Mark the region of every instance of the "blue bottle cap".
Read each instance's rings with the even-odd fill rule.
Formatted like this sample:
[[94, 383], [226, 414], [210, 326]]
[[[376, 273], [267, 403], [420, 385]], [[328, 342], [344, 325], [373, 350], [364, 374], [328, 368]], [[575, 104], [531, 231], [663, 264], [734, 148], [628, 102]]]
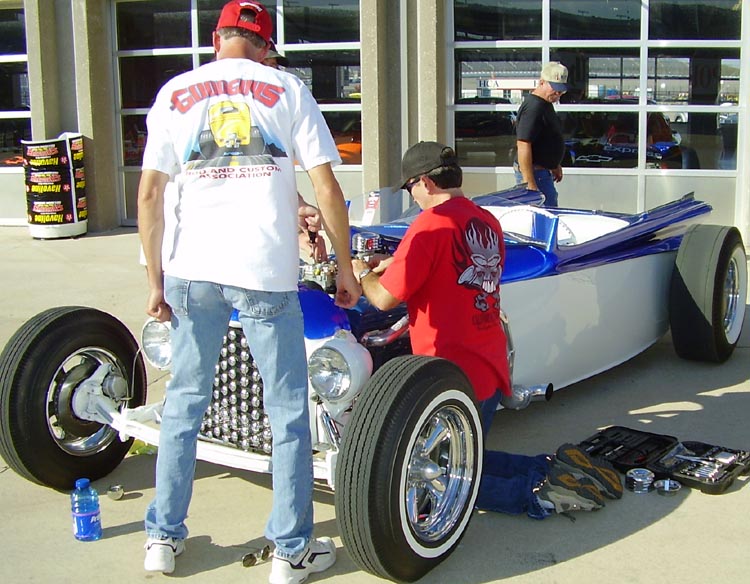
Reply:
[[88, 488], [90, 484], [90, 479], [86, 478], [81, 478], [76, 480], [75, 484], [75, 488], [80, 490]]

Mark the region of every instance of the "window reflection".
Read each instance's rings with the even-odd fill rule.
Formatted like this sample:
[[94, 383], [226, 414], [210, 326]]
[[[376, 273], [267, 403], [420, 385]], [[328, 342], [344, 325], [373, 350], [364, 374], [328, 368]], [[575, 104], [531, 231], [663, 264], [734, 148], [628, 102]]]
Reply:
[[123, 155], [123, 161], [126, 166], [141, 166], [143, 154], [145, 148], [147, 132], [146, 121], [146, 115], [127, 115], [122, 117]]
[[0, 167], [14, 167], [21, 168], [23, 163], [21, 140], [31, 140], [31, 119], [0, 119]]
[[735, 40], [740, 39], [741, 13], [742, 1], [736, 0], [650, 0], [649, 23], [649, 38], [656, 39], [668, 39]]
[[508, 40], [541, 39], [542, 27], [542, 0], [454, 0], [455, 39], [459, 41], [468, 40]]
[[550, 0], [550, 38], [555, 39], [638, 39], [640, 35], [640, 22], [641, 0], [555, 0]]
[[0, 63], [0, 110], [30, 110], [30, 98], [27, 66], [26, 62], [8, 63]]
[[703, 105], [718, 105], [727, 101], [737, 101], [739, 94], [739, 80], [740, 62], [738, 49], [653, 49], [649, 52], [648, 71], [648, 87], [649, 97], [660, 103], [670, 104], [675, 103]]
[[362, 164], [362, 137], [361, 112], [343, 111], [336, 112], [326, 111], [323, 114], [336, 144], [340, 156], [344, 164]]
[[538, 81], [542, 66], [540, 51], [535, 49], [462, 49], [455, 52], [456, 68], [456, 93], [458, 100], [477, 97], [490, 98], [502, 98], [515, 105], [520, 105], [525, 94], [532, 90]]
[[188, 54], [178, 56], [164, 56], [124, 57], [120, 59], [121, 98], [123, 108], [138, 108], [151, 106], [160, 88], [170, 79], [181, 73], [192, 69], [192, 59]]
[[190, 23], [190, 0], [161, 0], [157, 2], [150, 2], [134, 1], [120, 2], [116, 4], [117, 16], [117, 34], [119, 50], [128, 50], [191, 46]]
[[[508, 111], [456, 111], [455, 118], [455, 144], [460, 163], [465, 166], [507, 166], [512, 164], [515, 152], [515, 113]], [[485, 104], [510, 103], [508, 99], [498, 98], [478, 98], [466, 98], [459, 100], [458, 104]]]
[[577, 50], [561, 49], [551, 52], [550, 59], [562, 62], [569, 69], [569, 91], [561, 98], [561, 103], [576, 103], [585, 98], [632, 98], [638, 96], [639, 90], [640, 59], [638, 49], [598, 49]]
[[[198, 0], [197, 8], [198, 10], [198, 38], [199, 46], [204, 47], [208, 47], [212, 46], [212, 34], [215, 30], [219, 17], [222, 8], [226, 0]], [[269, 14], [276, 30], [277, 15], [276, 4], [275, 0], [266, 0], [262, 2]]]
[[24, 12], [21, 8], [18, 9], [0, 9], [0, 54], [7, 54], [19, 55], [27, 53], [26, 46]]
[[361, 72], [359, 51], [292, 51], [286, 50], [285, 55], [289, 61], [286, 71], [294, 74], [304, 81], [318, 102], [322, 104], [339, 103], [361, 103]]
[[359, 0], [284, 0], [284, 43], [291, 43], [360, 42], [359, 18]]
[[[592, 108], [591, 112], [561, 112], [567, 151], [563, 166], [598, 168], [635, 168], [638, 163], [639, 141], [639, 115], [637, 111], [609, 111]], [[660, 112], [649, 112], [647, 116], [646, 168], [674, 169], [679, 168], [699, 168], [692, 149], [682, 142], [682, 137], [672, 129], [666, 117]], [[609, 105], [637, 106], [637, 100], [618, 98], [590, 98], [580, 102], [593, 105]]]

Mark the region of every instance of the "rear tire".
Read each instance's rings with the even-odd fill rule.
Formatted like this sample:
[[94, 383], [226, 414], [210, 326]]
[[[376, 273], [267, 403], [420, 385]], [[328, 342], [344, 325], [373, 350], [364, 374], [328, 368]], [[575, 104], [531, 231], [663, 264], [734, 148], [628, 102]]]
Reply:
[[673, 344], [678, 355], [684, 359], [722, 363], [730, 357], [736, 346], [742, 330], [747, 294], [747, 262], [741, 236], [737, 228], [714, 225], [697, 225], [690, 228], [681, 242], [674, 268], [670, 290], [669, 313]]
[[470, 520], [478, 491], [482, 464], [483, 441], [480, 416], [469, 380], [456, 365], [446, 360], [413, 355], [391, 359], [375, 373], [362, 393], [346, 428], [336, 470], [336, 515], [342, 539], [350, 556], [361, 568], [378, 576], [397, 581], [413, 581], [419, 579], [450, 555], [462, 538]]

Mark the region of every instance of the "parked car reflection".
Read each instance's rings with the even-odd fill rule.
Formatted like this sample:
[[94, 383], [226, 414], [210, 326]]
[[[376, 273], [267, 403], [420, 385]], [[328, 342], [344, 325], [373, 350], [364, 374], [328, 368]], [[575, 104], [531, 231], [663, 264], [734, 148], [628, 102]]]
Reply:
[[[596, 110], [588, 112], [561, 112], [567, 152], [563, 162], [563, 166], [586, 167], [631, 168], [637, 167], [638, 151], [638, 113], [633, 111], [603, 111]], [[700, 168], [700, 162], [694, 149], [682, 143], [681, 135], [672, 129], [664, 114], [660, 112], [648, 112], [647, 119], [646, 167], [667, 169], [682, 168]], [[614, 105], [619, 104], [637, 104], [637, 100], [629, 100], [624, 98], [612, 99], [594, 99], [588, 98], [577, 103]]]

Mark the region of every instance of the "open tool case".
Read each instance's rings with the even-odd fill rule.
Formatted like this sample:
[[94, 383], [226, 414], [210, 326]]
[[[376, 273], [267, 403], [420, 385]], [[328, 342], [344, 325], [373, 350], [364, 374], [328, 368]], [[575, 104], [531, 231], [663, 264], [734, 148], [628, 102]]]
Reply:
[[750, 473], [750, 452], [723, 447], [695, 441], [680, 441], [676, 437], [651, 433], [619, 426], [615, 426], [605, 429], [578, 444], [591, 455], [603, 458], [611, 462], [616, 469], [624, 473], [633, 468], [646, 468], [654, 472], [656, 480], [670, 478], [676, 480], [686, 486], [696, 488], [707, 494], [720, 494], [730, 485], [737, 476]]

